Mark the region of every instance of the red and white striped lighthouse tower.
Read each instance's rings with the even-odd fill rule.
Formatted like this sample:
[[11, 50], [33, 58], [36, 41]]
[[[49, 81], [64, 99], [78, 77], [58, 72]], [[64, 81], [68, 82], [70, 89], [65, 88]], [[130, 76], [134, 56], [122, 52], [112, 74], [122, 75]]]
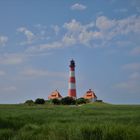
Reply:
[[72, 98], [76, 99], [76, 86], [75, 73], [75, 64], [74, 60], [71, 60], [70, 63], [69, 68], [70, 66], [69, 78], [68, 91], [68, 96], [70, 97], [74, 97]]

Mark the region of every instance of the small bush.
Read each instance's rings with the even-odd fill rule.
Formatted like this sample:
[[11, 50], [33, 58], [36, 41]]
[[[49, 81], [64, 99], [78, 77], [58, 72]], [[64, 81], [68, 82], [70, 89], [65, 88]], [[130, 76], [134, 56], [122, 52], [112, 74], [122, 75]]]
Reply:
[[77, 104], [85, 104], [89, 101], [86, 99], [82, 98], [78, 98], [76, 101]]
[[54, 98], [56, 99], [52, 99], [52, 103], [56, 105], [57, 105], [61, 104], [61, 100]]
[[25, 101], [25, 104], [29, 105], [33, 105], [34, 103], [34, 101], [32, 100], [29, 100]]
[[71, 97], [64, 97], [63, 99], [62, 97], [61, 103], [64, 105], [72, 105], [76, 104], [76, 100]]
[[45, 100], [41, 98], [37, 98], [35, 101], [35, 104], [44, 104], [45, 102]]
[[96, 100], [96, 102], [103, 102], [103, 100]]

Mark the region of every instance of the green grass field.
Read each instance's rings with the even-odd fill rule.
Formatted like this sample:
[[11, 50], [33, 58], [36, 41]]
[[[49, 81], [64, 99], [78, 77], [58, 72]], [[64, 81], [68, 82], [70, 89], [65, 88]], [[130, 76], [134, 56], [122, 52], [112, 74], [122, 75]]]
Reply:
[[31, 106], [25, 105], [0, 105], [0, 140], [140, 140], [140, 105], [113, 105], [101, 103], [91, 103], [93, 104], [88, 104], [80, 106], [65, 106], [43, 105], [35, 105]]

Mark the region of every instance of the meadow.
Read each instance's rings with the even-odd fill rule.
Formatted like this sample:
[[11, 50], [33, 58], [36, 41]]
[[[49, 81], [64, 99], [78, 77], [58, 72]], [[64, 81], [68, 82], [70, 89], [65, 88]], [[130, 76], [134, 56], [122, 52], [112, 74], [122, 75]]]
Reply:
[[52, 105], [47, 104], [43, 105], [33, 105], [31, 106], [22, 104], [16, 105], [0, 105], [0, 140], [140, 140], [140, 105], [114, 105], [102, 103], [89, 103], [91, 104], [80, 105], [82, 106]]

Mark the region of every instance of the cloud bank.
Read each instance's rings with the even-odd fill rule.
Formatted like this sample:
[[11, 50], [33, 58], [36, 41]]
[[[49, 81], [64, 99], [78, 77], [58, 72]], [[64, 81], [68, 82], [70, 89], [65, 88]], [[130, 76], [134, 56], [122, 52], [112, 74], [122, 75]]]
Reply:
[[85, 5], [77, 3], [75, 3], [75, 4], [71, 6], [71, 10], [81, 10], [79, 11], [84, 10], [87, 8]]

